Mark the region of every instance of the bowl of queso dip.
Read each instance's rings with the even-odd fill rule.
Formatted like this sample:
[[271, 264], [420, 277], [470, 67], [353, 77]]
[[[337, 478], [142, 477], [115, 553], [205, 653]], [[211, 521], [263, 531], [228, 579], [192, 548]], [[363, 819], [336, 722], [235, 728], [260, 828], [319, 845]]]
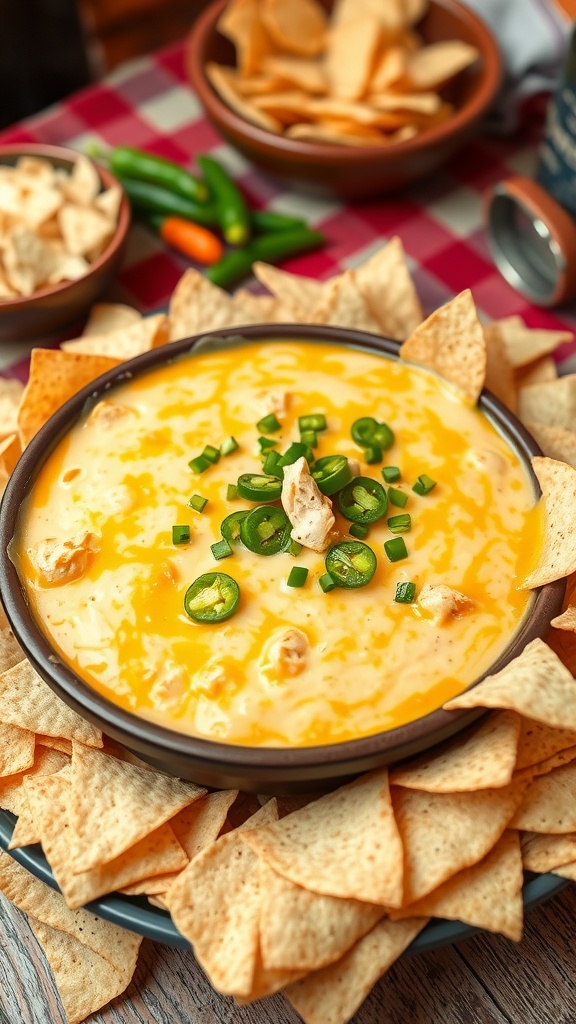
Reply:
[[120, 365], [68, 402], [30, 443], [7, 489], [2, 525], [3, 597], [17, 637], [40, 674], [65, 701], [139, 755], [172, 773], [210, 785], [285, 789], [328, 782], [420, 751], [467, 725], [478, 712], [443, 712], [442, 704], [511, 660], [533, 637], [544, 635], [561, 602], [562, 585], [552, 584], [533, 593], [519, 586], [536, 561], [543, 541], [543, 520], [529, 458], [540, 451], [511, 413], [485, 392], [477, 406], [439, 376], [398, 359], [398, 344], [342, 328], [265, 325], [174, 343]]

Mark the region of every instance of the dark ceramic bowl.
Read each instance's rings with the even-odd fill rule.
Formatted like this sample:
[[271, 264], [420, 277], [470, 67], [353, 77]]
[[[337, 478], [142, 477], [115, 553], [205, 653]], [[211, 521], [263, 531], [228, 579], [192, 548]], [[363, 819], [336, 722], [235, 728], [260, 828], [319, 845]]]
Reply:
[[476, 130], [481, 119], [495, 99], [501, 80], [501, 62], [497, 43], [482, 21], [464, 5], [454, 0], [432, 0], [424, 17], [416, 28], [426, 43], [458, 39], [475, 46], [480, 54], [478, 61], [460, 74], [441, 94], [456, 107], [454, 115], [445, 122], [429, 129], [412, 139], [385, 147], [349, 146], [290, 139], [270, 132], [242, 118], [221, 99], [206, 77], [205, 68], [209, 62], [235, 66], [235, 51], [231, 43], [219, 33], [216, 26], [227, 0], [215, 0], [199, 16], [188, 37], [185, 60], [187, 75], [208, 116], [219, 132], [251, 161], [269, 174], [307, 190], [332, 193], [345, 198], [366, 198], [380, 195], [407, 185], [430, 174], [448, 159]]
[[[46, 338], [80, 319], [109, 286], [119, 267], [130, 223], [130, 208], [120, 182], [104, 168], [96, 165], [104, 191], [114, 185], [121, 189], [123, 196], [116, 230], [111, 240], [99, 257], [92, 262], [87, 272], [75, 281], [65, 282], [39, 290], [29, 296], [0, 301], [0, 341], [16, 341]], [[0, 164], [15, 164], [20, 156], [34, 156], [48, 160], [55, 166], [69, 170], [79, 157], [79, 153], [67, 148], [45, 144], [0, 144]]]
[[[116, 706], [83, 681], [57, 657], [29, 609], [23, 588], [6, 549], [17, 532], [20, 507], [52, 450], [85, 410], [85, 401], [97, 399], [130, 374], [131, 378], [188, 353], [197, 339], [185, 339], [144, 354], [114, 368], [74, 396], [43, 426], [24, 452], [8, 484], [0, 511], [0, 594], [15, 634], [37, 672], [68, 705], [142, 758], [171, 774], [213, 787], [277, 793], [319, 789], [375, 767], [405, 759], [440, 742], [471, 724], [483, 711], [477, 709], [453, 712], [438, 710], [408, 724], [364, 738], [322, 746], [290, 749], [237, 746], [189, 736], [150, 722]], [[331, 327], [275, 324], [236, 329], [233, 336], [250, 342], [288, 338], [315, 341], [338, 341], [370, 352], [398, 356], [399, 343], [362, 332]], [[565, 588], [562, 580], [536, 590], [531, 610], [503, 653], [489, 669], [496, 672], [521, 652], [528, 642], [547, 633], [551, 618], [559, 612]], [[516, 418], [493, 395], [484, 391], [479, 404], [519, 456], [532, 477], [536, 497], [539, 487], [529, 460], [541, 451]], [[230, 336], [229, 328], [210, 333], [214, 339]]]

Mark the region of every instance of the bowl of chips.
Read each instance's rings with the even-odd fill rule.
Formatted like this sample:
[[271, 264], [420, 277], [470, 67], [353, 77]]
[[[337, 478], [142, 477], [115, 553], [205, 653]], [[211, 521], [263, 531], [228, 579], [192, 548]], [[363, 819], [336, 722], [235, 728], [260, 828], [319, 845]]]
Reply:
[[21, 340], [46, 337], [79, 319], [108, 287], [119, 266], [130, 222], [130, 209], [122, 187], [115, 177], [82, 154], [63, 147], [31, 143], [0, 145], [0, 340]]
[[389, 192], [430, 174], [453, 154], [472, 133], [496, 96], [502, 74], [497, 44], [481, 20], [457, 0], [419, 0], [404, 4], [384, 0], [377, 10], [348, 0], [325, 6], [313, 0], [267, 0], [263, 4], [216, 0], [200, 15], [189, 36], [186, 57], [187, 76], [216, 128], [252, 162], [276, 177], [312, 191], [328, 191], [346, 198], [363, 198]]

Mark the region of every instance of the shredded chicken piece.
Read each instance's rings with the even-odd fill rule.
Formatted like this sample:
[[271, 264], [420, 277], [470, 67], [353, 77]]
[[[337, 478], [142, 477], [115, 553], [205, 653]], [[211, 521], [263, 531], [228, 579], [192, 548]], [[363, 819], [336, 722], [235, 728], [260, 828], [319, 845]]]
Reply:
[[181, 666], [169, 662], [159, 670], [157, 677], [150, 691], [150, 697], [156, 707], [165, 710], [177, 710], [180, 706], [188, 688], [188, 680]]
[[302, 457], [293, 464], [285, 467], [281, 498], [283, 507], [293, 527], [291, 537], [304, 546], [321, 553], [327, 546], [329, 534], [335, 523], [331, 500], [322, 494], [310, 474], [306, 459]]
[[273, 637], [268, 645], [267, 660], [276, 670], [286, 675], [294, 676], [303, 671], [307, 664], [310, 647], [308, 638], [302, 630], [294, 627], [290, 627], [282, 630]]
[[49, 538], [41, 542], [34, 548], [28, 549], [28, 553], [45, 584], [64, 584], [80, 578], [87, 571], [100, 547], [100, 538], [95, 534], [87, 530], [65, 541]]
[[418, 604], [433, 620], [437, 624], [441, 625], [445, 624], [451, 619], [473, 608], [473, 601], [461, 593], [444, 584], [437, 585], [425, 584], [422, 589], [418, 598]]
[[96, 405], [92, 411], [86, 422], [91, 425], [104, 429], [108, 429], [114, 424], [134, 412], [128, 407], [103, 400]]
[[498, 452], [492, 449], [488, 449], [471, 450], [471, 459], [474, 465], [488, 474], [493, 476], [503, 474], [507, 468], [506, 458]]
[[288, 411], [289, 393], [280, 389], [267, 389], [256, 392], [255, 398], [258, 411], [261, 416], [273, 414], [280, 418]]

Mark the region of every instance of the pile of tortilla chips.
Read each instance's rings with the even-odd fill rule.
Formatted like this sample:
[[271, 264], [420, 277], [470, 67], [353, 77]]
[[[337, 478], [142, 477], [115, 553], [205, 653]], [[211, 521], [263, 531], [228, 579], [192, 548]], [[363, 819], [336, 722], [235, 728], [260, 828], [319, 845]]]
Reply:
[[527, 329], [517, 317], [481, 327], [468, 290], [424, 320], [397, 238], [361, 265], [323, 282], [296, 276], [260, 263], [255, 270], [268, 295], [242, 291], [230, 296], [190, 269], [183, 275], [172, 297], [168, 315], [144, 317], [124, 306], [96, 306], [82, 337], [55, 350], [35, 349], [25, 392], [9, 381], [0, 390], [0, 470], [6, 480], [18, 455], [54, 410], [78, 389], [121, 360], [173, 340], [215, 329], [257, 322], [308, 322], [350, 326], [403, 338], [402, 357], [436, 370], [475, 402], [486, 379], [502, 400], [521, 414], [550, 457], [534, 459], [545, 508], [545, 541], [526, 588], [569, 575], [565, 606], [545, 642], [536, 639], [506, 668], [450, 702], [446, 708], [491, 708], [478, 723], [431, 753], [390, 769], [377, 770], [325, 795], [273, 799], [226, 791], [211, 793], [152, 769], [106, 737], [62, 703], [32, 670], [5, 623], [0, 633], [0, 805], [17, 816], [12, 849], [40, 841], [63, 895], [55, 894], [5, 855], [0, 855], [0, 890], [27, 914], [52, 967], [69, 1021], [79, 1021], [127, 988], [141, 940], [84, 912], [85, 903], [113, 891], [142, 896], [170, 912], [216, 989], [243, 1004], [281, 990], [308, 1024], [346, 1024], [373, 986], [432, 917], [457, 920], [520, 940], [523, 921], [523, 869], [576, 879], [576, 415], [571, 377], [556, 379], [552, 350], [571, 335]]
[[72, 281], [84, 275], [92, 262], [101, 254], [116, 230], [122, 195], [118, 185], [102, 191], [100, 177], [94, 163], [80, 154], [70, 172], [52, 165], [48, 160], [32, 156], [21, 156], [14, 165], [0, 164], [0, 301], [26, 296], [64, 281]]
[[236, 46], [236, 69], [211, 62], [205, 67], [209, 81], [225, 103], [243, 118], [267, 130], [290, 138], [353, 146], [386, 146], [412, 138], [452, 116], [453, 108], [439, 92], [447, 82], [478, 59], [478, 50], [462, 40], [448, 40], [425, 45], [414, 29], [427, 10], [427, 0], [383, 0], [379, 5], [362, 0], [336, 0], [330, 18], [318, 0], [231, 0], [218, 21], [218, 30]]

